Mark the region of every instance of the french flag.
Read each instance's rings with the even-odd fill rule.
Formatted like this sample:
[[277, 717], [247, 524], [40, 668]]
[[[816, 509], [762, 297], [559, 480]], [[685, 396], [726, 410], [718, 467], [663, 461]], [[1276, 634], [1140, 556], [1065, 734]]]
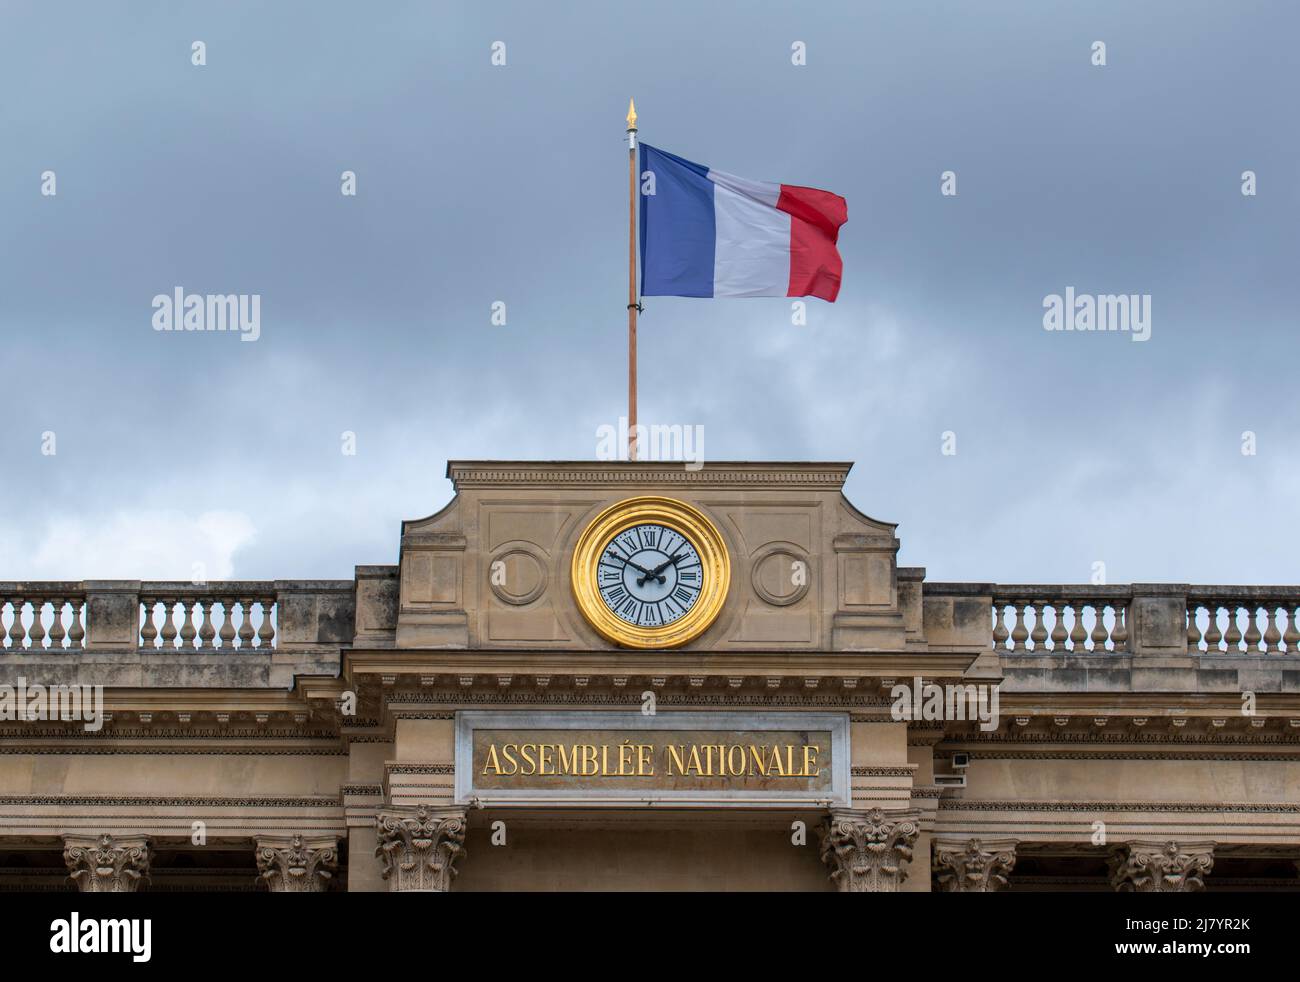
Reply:
[[[838, 297], [843, 263], [836, 246], [839, 228], [848, 220], [846, 199], [829, 192], [811, 188], [751, 180], [709, 168], [641, 142], [639, 159], [643, 185], [640, 208], [640, 243], [642, 270], [642, 295], [698, 297], [813, 296], [832, 302]], [[646, 171], [653, 173], [653, 194], [646, 193]]]

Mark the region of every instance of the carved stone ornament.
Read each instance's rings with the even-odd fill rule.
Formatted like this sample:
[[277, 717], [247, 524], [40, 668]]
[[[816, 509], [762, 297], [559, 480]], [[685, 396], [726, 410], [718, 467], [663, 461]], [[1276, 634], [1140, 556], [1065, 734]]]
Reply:
[[1174, 841], [1158, 842], [1135, 842], [1122, 845], [1111, 859], [1111, 882], [1116, 890], [1127, 892], [1194, 892], [1204, 889], [1203, 877], [1212, 870], [1214, 843], [1180, 844]]
[[908, 813], [890, 813], [877, 808], [869, 810], [834, 810], [820, 828], [822, 861], [830, 868], [830, 877], [841, 892], [896, 892], [907, 876], [906, 865], [912, 856], [912, 847], [919, 833], [918, 816]]
[[136, 892], [141, 884], [148, 881], [150, 865], [150, 847], [146, 837], [118, 837], [105, 834], [98, 836], [64, 836], [64, 857], [70, 876], [81, 892]]
[[933, 869], [940, 889], [946, 892], [994, 892], [1005, 888], [1016, 861], [1016, 839], [983, 840], [972, 838], [964, 841], [935, 840], [933, 847]]
[[257, 840], [256, 860], [259, 880], [265, 883], [270, 892], [322, 892], [326, 890], [337, 869], [337, 841], [334, 837], [306, 839], [300, 834], [289, 836], [259, 836]]
[[396, 892], [420, 891], [429, 892], [447, 892], [456, 874], [455, 863], [463, 854], [467, 823], [465, 809], [419, 806], [413, 809], [387, 809], [376, 815], [378, 846], [375, 853], [383, 862], [382, 876], [390, 882], [390, 890]]

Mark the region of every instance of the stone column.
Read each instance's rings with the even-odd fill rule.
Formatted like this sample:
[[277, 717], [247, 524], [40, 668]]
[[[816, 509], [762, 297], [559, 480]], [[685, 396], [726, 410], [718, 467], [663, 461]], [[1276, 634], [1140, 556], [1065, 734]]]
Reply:
[[256, 840], [256, 857], [259, 880], [265, 883], [270, 892], [322, 892], [326, 890], [337, 869], [337, 839], [332, 836], [307, 838], [296, 833], [290, 836], [259, 836]]
[[965, 840], [936, 839], [933, 845], [933, 870], [941, 889], [946, 892], [994, 892], [1004, 889], [1016, 861], [1016, 839], [981, 840], [975, 837]]
[[912, 855], [912, 847], [919, 833], [918, 815], [911, 813], [887, 812], [877, 808], [869, 810], [835, 809], [820, 827], [822, 861], [830, 868], [830, 877], [841, 892], [896, 892], [907, 876], [906, 866]]
[[412, 808], [391, 807], [380, 811], [376, 817], [378, 846], [375, 853], [383, 862], [382, 877], [388, 881], [392, 892], [422, 891], [427, 892], [448, 892], [456, 874], [455, 863], [465, 852], [463, 845], [467, 826], [467, 816], [464, 808], [435, 808], [422, 805]]
[[1111, 882], [1116, 890], [1128, 892], [1192, 892], [1205, 889], [1202, 877], [1212, 871], [1214, 842], [1185, 843], [1150, 841], [1133, 841], [1120, 846], [1111, 859]]
[[141, 884], [148, 881], [151, 855], [147, 838], [142, 836], [118, 837], [105, 834], [97, 836], [64, 835], [64, 860], [68, 867], [70, 877], [82, 892], [136, 892]]

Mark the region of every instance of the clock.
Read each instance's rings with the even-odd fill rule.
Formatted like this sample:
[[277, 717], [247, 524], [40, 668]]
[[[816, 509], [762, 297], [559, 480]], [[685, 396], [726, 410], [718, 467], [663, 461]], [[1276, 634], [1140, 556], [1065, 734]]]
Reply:
[[716, 527], [703, 513], [686, 503], [665, 497], [647, 496], [621, 501], [598, 514], [577, 539], [572, 562], [572, 584], [578, 607], [595, 630], [608, 640], [627, 647], [650, 649], [681, 646], [700, 636], [719, 615], [730, 583], [730, 563], [725, 543]]

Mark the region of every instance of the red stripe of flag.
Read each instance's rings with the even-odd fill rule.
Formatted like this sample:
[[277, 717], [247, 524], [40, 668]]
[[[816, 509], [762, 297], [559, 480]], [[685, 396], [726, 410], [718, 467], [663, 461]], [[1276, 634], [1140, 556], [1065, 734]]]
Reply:
[[833, 303], [839, 291], [842, 275], [842, 260], [836, 246], [839, 229], [847, 220], [847, 203], [843, 197], [823, 190], [782, 184], [776, 208], [791, 215], [790, 272], [788, 296], [814, 296]]

